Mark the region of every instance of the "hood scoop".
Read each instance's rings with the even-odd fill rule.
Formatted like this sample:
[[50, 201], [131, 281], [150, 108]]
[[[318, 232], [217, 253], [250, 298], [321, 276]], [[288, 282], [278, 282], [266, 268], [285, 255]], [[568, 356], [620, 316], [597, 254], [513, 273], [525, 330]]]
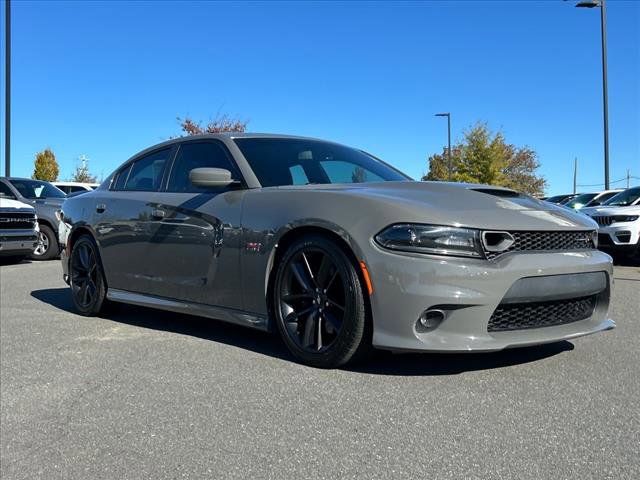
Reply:
[[482, 188], [470, 188], [469, 190], [475, 191], [481, 193], [503, 198], [519, 198], [523, 197], [523, 195], [513, 190], [502, 189]]

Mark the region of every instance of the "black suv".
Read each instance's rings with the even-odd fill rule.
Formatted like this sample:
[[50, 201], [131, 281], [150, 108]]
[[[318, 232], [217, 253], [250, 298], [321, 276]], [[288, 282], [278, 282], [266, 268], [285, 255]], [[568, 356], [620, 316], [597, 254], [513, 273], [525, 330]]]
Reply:
[[54, 213], [60, 209], [66, 197], [65, 193], [46, 181], [12, 177], [0, 177], [0, 190], [5, 198], [10, 198], [33, 206], [36, 210], [40, 231], [38, 243], [31, 257], [37, 260], [46, 260], [58, 257], [59, 253], [58, 238], [58, 222]]

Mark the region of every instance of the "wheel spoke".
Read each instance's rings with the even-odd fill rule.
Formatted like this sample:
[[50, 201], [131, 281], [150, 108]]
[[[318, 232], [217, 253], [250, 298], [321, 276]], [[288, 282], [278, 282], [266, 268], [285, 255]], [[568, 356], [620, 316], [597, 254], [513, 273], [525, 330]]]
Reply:
[[88, 302], [88, 282], [84, 282], [80, 290], [80, 294], [81, 302], [85, 306]]
[[315, 312], [311, 312], [307, 318], [305, 324], [304, 333], [302, 343], [304, 347], [309, 347], [313, 345], [314, 330], [315, 316], [316, 318]]
[[338, 270], [336, 269], [333, 274], [331, 278], [327, 284], [324, 288], [327, 290], [329, 290], [334, 281], [338, 274]]
[[331, 260], [327, 255], [323, 255], [317, 275], [317, 283], [320, 288], [327, 289], [328, 280], [330, 279], [331, 271], [333, 264]]
[[295, 311], [295, 310], [288, 314], [285, 318], [285, 322], [289, 323], [293, 323], [297, 322], [300, 317], [309, 313], [315, 310], [316, 308], [315, 306], [311, 306], [307, 308], [298, 312]]
[[314, 288], [317, 288], [318, 286], [317, 282], [312, 272], [310, 265], [306, 256], [304, 252], [301, 253], [307, 272], [311, 279]]
[[316, 343], [317, 349], [318, 351], [322, 349], [322, 316], [318, 316], [317, 321], [317, 334]]
[[341, 305], [340, 305], [334, 301], [329, 299], [328, 304], [329, 302], [329, 305], [334, 307], [337, 308], [343, 312], [345, 311], [345, 307]]
[[334, 330], [334, 331], [338, 332], [341, 326], [341, 321], [340, 321], [330, 312], [326, 310], [322, 313], [325, 319], [331, 326]]
[[292, 271], [296, 279], [305, 292], [311, 292], [314, 288], [313, 283], [313, 279], [309, 278], [308, 274], [305, 270], [305, 267], [298, 262], [293, 262], [291, 266]]
[[289, 304], [298, 300], [311, 299], [314, 297], [311, 293], [303, 293], [301, 294], [292, 294], [284, 295], [283, 294], [282, 299], [285, 303]]
[[78, 254], [78, 255], [81, 265], [84, 270], [88, 271], [89, 269], [89, 257], [87, 249], [84, 245], [79, 249]]

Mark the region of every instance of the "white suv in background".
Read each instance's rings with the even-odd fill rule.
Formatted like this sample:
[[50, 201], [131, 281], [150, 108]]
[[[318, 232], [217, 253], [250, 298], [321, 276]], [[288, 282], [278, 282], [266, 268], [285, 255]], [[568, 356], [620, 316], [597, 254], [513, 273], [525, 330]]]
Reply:
[[93, 190], [99, 186], [99, 183], [91, 183], [73, 182], [55, 181], [57, 182], [50, 182], [59, 189], [69, 195], [80, 192], [83, 193]]
[[638, 253], [640, 249], [640, 186], [627, 189], [611, 198], [599, 207], [584, 208], [579, 211], [588, 215], [599, 224], [598, 232], [599, 248], [610, 250], [615, 252]]

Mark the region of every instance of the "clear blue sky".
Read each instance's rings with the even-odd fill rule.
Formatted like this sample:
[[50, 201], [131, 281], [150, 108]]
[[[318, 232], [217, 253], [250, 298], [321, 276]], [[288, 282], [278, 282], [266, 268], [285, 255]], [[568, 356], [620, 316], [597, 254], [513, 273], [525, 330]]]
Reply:
[[[573, 8], [573, 2], [547, 1], [464, 1], [404, 3], [347, 3], [67, 2], [13, 2], [13, 94], [12, 175], [30, 176], [34, 154], [49, 145], [57, 154], [63, 178], [70, 176], [81, 154], [88, 155], [92, 172], [106, 175], [135, 152], [178, 133], [177, 115], [206, 120], [221, 112], [249, 119], [249, 130], [318, 136], [363, 148], [391, 162], [417, 178], [427, 169], [426, 155], [440, 151], [446, 142], [446, 120], [432, 116], [437, 111], [451, 111], [454, 140], [475, 121], [486, 121], [494, 129], [501, 129], [511, 143], [530, 146], [537, 151], [552, 194], [571, 190], [573, 157], [579, 158], [579, 184], [603, 183], [602, 114], [599, 10]], [[625, 177], [627, 168], [640, 178], [640, 1], [608, 0], [611, 180]]]

